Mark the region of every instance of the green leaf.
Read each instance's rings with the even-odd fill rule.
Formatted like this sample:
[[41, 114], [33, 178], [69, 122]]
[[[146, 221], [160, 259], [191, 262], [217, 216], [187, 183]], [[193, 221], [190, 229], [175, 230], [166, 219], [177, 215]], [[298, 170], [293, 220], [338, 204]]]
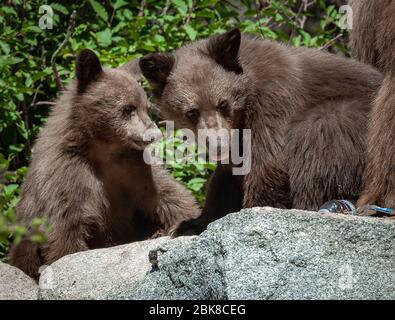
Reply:
[[299, 30], [299, 32], [302, 36], [305, 43], [308, 44], [310, 43], [311, 39], [311, 35], [303, 30]]
[[21, 62], [25, 59], [21, 58], [15, 57], [4, 56], [0, 56], [0, 67], [6, 65], [13, 65]]
[[112, 33], [110, 29], [108, 28], [106, 28], [106, 29], [100, 32], [96, 33], [96, 37], [100, 46], [105, 47], [109, 46], [111, 44], [112, 40]]
[[89, 4], [90, 3], [92, 7], [99, 16], [101, 18], [105, 21], [107, 22], [108, 20], [108, 15], [105, 8], [98, 2], [95, 0], [89, 0]]
[[64, 14], [64, 15], [68, 15], [69, 13], [69, 12], [66, 7], [58, 3], [51, 3], [50, 6], [55, 10]]
[[1, 8], [1, 12], [2, 11], [6, 14], [11, 14], [17, 16], [17, 14], [15, 10], [10, 6], [6, 6], [4, 4]]
[[123, 0], [116, 0], [114, 4], [113, 5], [114, 9], [116, 10], [128, 4], [129, 3]]
[[199, 178], [194, 178], [190, 180], [187, 184], [187, 185], [189, 189], [196, 192], [203, 188], [204, 185], [206, 180], [198, 177]]
[[18, 131], [25, 140], [28, 140], [29, 134], [23, 122], [17, 124], [17, 129]]
[[45, 240], [45, 236], [41, 234], [35, 234], [36, 235], [32, 235], [30, 238], [30, 240], [34, 243], [43, 243]]
[[11, 196], [19, 187], [19, 185], [15, 184], [11, 184], [4, 187], [4, 194], [7, 196]]
[[23, 29], [26, 31], [28, 31], [36, 33], [42, 33], [43, 31], [42, 29], [37, 26], [29, 26]]
[[18, 154], [20, 152], [25, 148], [24, 144], [13, 144], [15, 145], [10, 145], [9, 148], [9, 152], [13, 154]]
[[29, 74], [26, 78], [25, 85], [26, 87], [30, 87], [33, 82], [33, 80], [31, 76]]
[[154, 36], [154, 40], [158, 43], [165, 43], [166, 41], [164, 37], [160, 35], [158, 35], [158, 34]]
[[4, 41], [0, 40], [0, 47], [4, 54], [5, 53], [7, 55], [9, 54], [10, 50], [10, 46], [6, 43]]
[[182, 0], [172, 0], [173, 3], [181, 15], [185, 16], [187, 12], [188, 8], [186, 3]]
[[186, 32], [190, 39], [190, 40], [194, 41], [196, 38], [198, 33], [192, 26], [188, 25], [187, 25], [185, 26], [184, 27], [184, 28]]
[[24, 102], [24, 97], [23, 93], [18, 93], [15, 95], [18, 100], [22, 102], [23, 100]]

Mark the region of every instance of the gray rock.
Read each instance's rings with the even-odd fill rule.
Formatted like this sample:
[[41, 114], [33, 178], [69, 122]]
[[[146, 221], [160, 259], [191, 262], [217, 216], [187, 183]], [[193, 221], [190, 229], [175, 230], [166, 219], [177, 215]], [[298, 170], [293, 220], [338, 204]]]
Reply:
[[395, 299], [395, 224], [388, 220], [267, 208], [254, 208], [231, 214], [213, 223], [201, 236], [174, 239], [162, 238], [110, 248], [82, 252], [64, 257], [42, 271], [39, 294], [41, 299], [250, 299]]
[[[149, 240], [110, 248], [93, 250], [81, 252], [66, 256], [57, 261], [50, 266], [45, 268], [41, 274], [40, 281], [40, 299], [123, 299], [132, 292], [137, 285], [142, 281], [146, 273], [150, 271], [152, 267], [148, 259], [148, 252], [170, 241], [169, 237], [164, 237], [153, 240]], [[184, 241], [182, 238], [175, 242]]]
[[14, 267], [4, 263], [0, 263], [0, 300], [38, 300], [38, 287], [35, 281], [20, 270]]
[[147, 275], [142, 283], [129, 290], [131, 299], [395, 299], [395, 224], [390, 220], [386, 220], [329, 214], [322, 214], [293, 210], [284, 210], [268, 208], [253, 208], [229, 215], [222, 219], [213, 223], [201, 236], [179, 243], [168, 242], [161, 249], [156, 251], [155, 270]]

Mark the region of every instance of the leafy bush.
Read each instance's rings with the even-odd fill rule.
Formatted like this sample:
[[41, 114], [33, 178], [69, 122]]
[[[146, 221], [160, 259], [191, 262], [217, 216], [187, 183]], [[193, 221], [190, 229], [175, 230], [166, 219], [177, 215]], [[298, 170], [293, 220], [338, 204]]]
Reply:
[[203, 205], [204, 201], [204, 188], [208, 176], [214, 171], [216, 167], [215, 163], [208, 162], [201, 156], [202, 152], [196, 144], [186, 144], [183, 138], [184, 136], [181, 130], [167, 132], [163, 130], [163, 138], [158, 142], [152, 146], [156, 157], [160, 159], [167, 169], [171, 171], [174, 178], [186, 186], [193, 194], [200, 205]]
[[[19, 198], [19, 186], [27, 169], [33, 143], [48, 114], [49, 109], [59, 92], [51, 63], [54, 53], [64, 39], [69, 26], [71, 12], [76, 11], [76, 26], [69, 41], [54, 59], [61, 83], [65, 85], [74, 75], [74, 55], [83, 48], [90, 48], [98, 54], [102, 62], [109, 66], [117, 66], [131, 59], [152, 52], [173, 50], [187, 42], [225, 31], [236, 26], [245, 31], [267, 38], [279, 40], [293, 45], [321, 48], [346, 53], [343, 37], [345, 32], [339, 28], [340, 16], [334, 4], [342, 1], [269, 0], [264, 1], [240, 0], [169, 0], [165, 1], [87, 0], [75, 2], [66, 1], [6, 0], [0, 6], [0, 24], [2, 28], [0, 39], [0, 171], [0, 257], [2, 260], [11, 233], [17, 238], [26, 231], [26, 227], [15, 227], [15, 207]], [[208, 176], [214, 169], [214, 164], [184, 164], [173, 163], [168, 166], [175, 177], [184, 183], [194, 194], [201, 204], [204, 199], [204, 186]], [[49, 4], [53, 10], [53, 28], [42, 30], [38, 24], [44, 13], [39, 13], [40, 5]]]
[[45, 219], [36, 218], [28, 226], [17, 224], [16, 217], [15, 208], [19, 200], [19, 187], [27, 170], [27, 167], [22, 167], [14, 171], [7, 171], [9, 163], [0, 153], [0, 172], [2, 172], [2, 176], [6, 179], [7, 183], [0, 183], [0, 261], [5, 261], [6, 259], [5, 253], [6, 253], [9, 245], [9, 241], [11, 238], [15, 243], [19, 242], [29, 229], [30, 233], [30, 239], [35, 242], [40, 242], [44, 241], [44, 233], [49, 227]]

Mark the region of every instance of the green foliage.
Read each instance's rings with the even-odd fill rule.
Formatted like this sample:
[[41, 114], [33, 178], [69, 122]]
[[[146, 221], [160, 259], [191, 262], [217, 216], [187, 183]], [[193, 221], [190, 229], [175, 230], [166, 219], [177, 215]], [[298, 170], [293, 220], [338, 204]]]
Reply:
[[[166, 168], [172, 172], [174, 178], [186, 186], [190, 190], [197, 200], [199, 204], [203, 205], [204, 201], [204, 189], [208, 176], [214, 171], [216, 167], [215, 163], [207, 162], [203, 157], [199, 156], [200, 151], [197, 145], [193, 144], [186, 144], [183, 139], [182, 131], [179, 130], [174, 132], [167, 132], [168, 136], [164, 136], [160, 141], [153, 146], [155, 153], [163, 162]], [[166, 133], [163, 129], [163, 133], [166, 134]]]
[[0, 181], [0, 261], [5, 259], [5, 253], [8, 247], [8, 243], [12, 233], [14, 232], [15, 238], [20, 238], [25, 232], [24, 228], [16, 225], [15, 216], [15, 207], [19, 200], [18, 190], [19, 192], [19, 184], [22, 180], [24, 174], [26, 170], [26, 167], [22, 167], [13, 172], [7, 171], [9, 163], [0, 153], [0, 172], [2, 177], [2, 181]]
[[[344, 32], [338, 26], [340, 17], [332, 1], [270, 0], [266, 1], [236, 0], [177, 0], [157, 1], [95, 0], [73, 1], [4, 0], [0, 6], [0, 115], [0, 200], [0, 260], [7, 246], [7, 240], [11, 233], [18, 239], [25, 231], [24, 227], [15, 227], [15, 206], [19, 199], [19, 186], [27, 169], [33, 143], [48, 114], [48, 102], [54, 102], [58, 93], [51, 65], [51, 57], [65, 37], [72, 11], [77, 10], [76, 26], [71, 37], [56, 59], [56, 65], [62, 82], [65, 86], [74, 75], [74, 55], [83, 48], [90, 48], [98, 54], [102, 62], [109, 66], [117, 66], [131, 59], [152, 52], [173, 50], [187, 42], [207, 37], [212, 34], [221, 33], [236, 25], [244, 31], [263, 37], [282, 41], [296, 46], [323, 47], [336, 52], [346, 52], [342, 36]], [[204, 186], [209, 174], [214, 168], [213, 164], [186, 164], [172, 163], [168, 166], [176, 178], [186, 184], [202, 204], [204, 198]], [[42, 30], [39, 26], [39, 21], [45, 13], [39, 13], [40, 5], [49, 4], [53, 10], [53, 28]]]
[[27, 226], [18, 224], [16, 220], [15, 208], [19, 200], [19, 187], [27, 171], [27, 167], [21, 167], [13, 171], [8, 171], [9, 161], [7, 160], [0, 154], [0, 170], [1, 176], [4, 180], [0, 181], [0, 261], [6, 260], [5, 252], [6, 253], [11, 239], [17, 244], [27, 232], [29, 230], [30, 239], [34, 242], [44, 242], [44, 232], [48, 230], [49, 226], [46, 220], [37, 218], [32, 221], [30, 225]]

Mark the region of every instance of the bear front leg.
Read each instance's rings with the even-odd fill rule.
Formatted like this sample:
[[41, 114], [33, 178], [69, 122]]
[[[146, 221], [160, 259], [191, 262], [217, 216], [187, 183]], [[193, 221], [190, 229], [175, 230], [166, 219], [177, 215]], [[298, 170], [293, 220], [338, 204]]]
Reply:
[[33, 243], [27, 235], [23, 240], [16, 245], [12, 246], [9, 255], [10, 259], [9, 263], [13, 266], [18, 268], [33, 279], [38, 280], [39, 276], [39, 268], [42, 264], [39, 244]]
[[63, 225], [58, 227], [54, 226], [53, 230], [45, 237], [47, 238], [45, 242], [41, 244], [32, 242], [29, 238], [30, 233], [19, 243], [11, 248], [10, 253], [10, 264], [20, 269], [35, 280], [39, 280], [39, 270], [42, 265], [49, 265], [64, 256], [70, 254], [90, 249], [85, 241], [88, 236], [83, 227], [77, 226], [73, 228]]
[[[269, 112], [273, 106], [269, 103], [276, 97], [260, 97], [246, 109], [245, 128], [250, 129], [251, 136], [251, 140], [249, 144], [243, 143], [243, 151], [248, 161], [250, 161], [250, 169], [243, 178], [243, 208], [262, 207], [267, 206], [279, 208], [290, 208], [291, 202], [289, 191], [289, 177], [287, 172], [285, 155], [284, 154], [284, 141], [285, 129], [287, 126], [287, 114], [279, 116], [274, 112]], [[287, 110], [292, 110], [292, 106], [288, 106]], [[281, 100], [275, 104], [281, 105]], [[290, 103], [284, 100], [283, 104]]]
[[290, 208], [291, 202], [289, 191], [289, 180], [288, 175], [284, 169], [282, 169], [281, 161], [270, 163], [270, 159], [257, 159], [253, 152], [252, 157], [252, 162], [251, 171], [244, 177], [244, 191], [243, 208], [261, 207], [268, 206], [278, 208]]
[[49, 265], [61, 258], [61, 257], [78, 252], [88, 250], [89, 247], [86, 241], [88, 237], [80, 227], [76, 228], [77, 229], [72, 228], [58, 229], [54, 229], [48, 236], [47, 241], [42, 245], [41, 250], [42, 255], [44, 264]]
[[395, 71], [385, 76], [383, 83], [379, 91], [372, 111], [370, 115], [368, 134], [368, 160], [364, 175], [364, 190], [358, 202], [358, 207], [370, 204], [376, 204], [383, 207], [395, 208], [395, 149], [394, 145], [395, 129]]
[[181, 222], [187, 220], [196, 218], [200, 213], [200, 209], [191, 193], [186, 188], [173, 178], [171, 176], [166, 170], [158, 166], [152, 166], [153, 176], [158, 194], [155, 216], [151, 218], [155, 224], [159, 226], [157, 231], [151, 236], [154, 238], [170, 234], [174, 231]]
[[172, 235], [174, 236], [189, 235], [197, 235], [201, 233], [206, 229], [208, 224], [218, 219], [223, 217], [229, 213], [240, 211], [242, 208], [243, 190], [242, 185], [242, 177], [233, 175], [231, 166], [227, 165], [218, 165], [209, 182], [205, 204], [201, 214], [198, 218], [184, 221], [179, 224], [175, 229]]

